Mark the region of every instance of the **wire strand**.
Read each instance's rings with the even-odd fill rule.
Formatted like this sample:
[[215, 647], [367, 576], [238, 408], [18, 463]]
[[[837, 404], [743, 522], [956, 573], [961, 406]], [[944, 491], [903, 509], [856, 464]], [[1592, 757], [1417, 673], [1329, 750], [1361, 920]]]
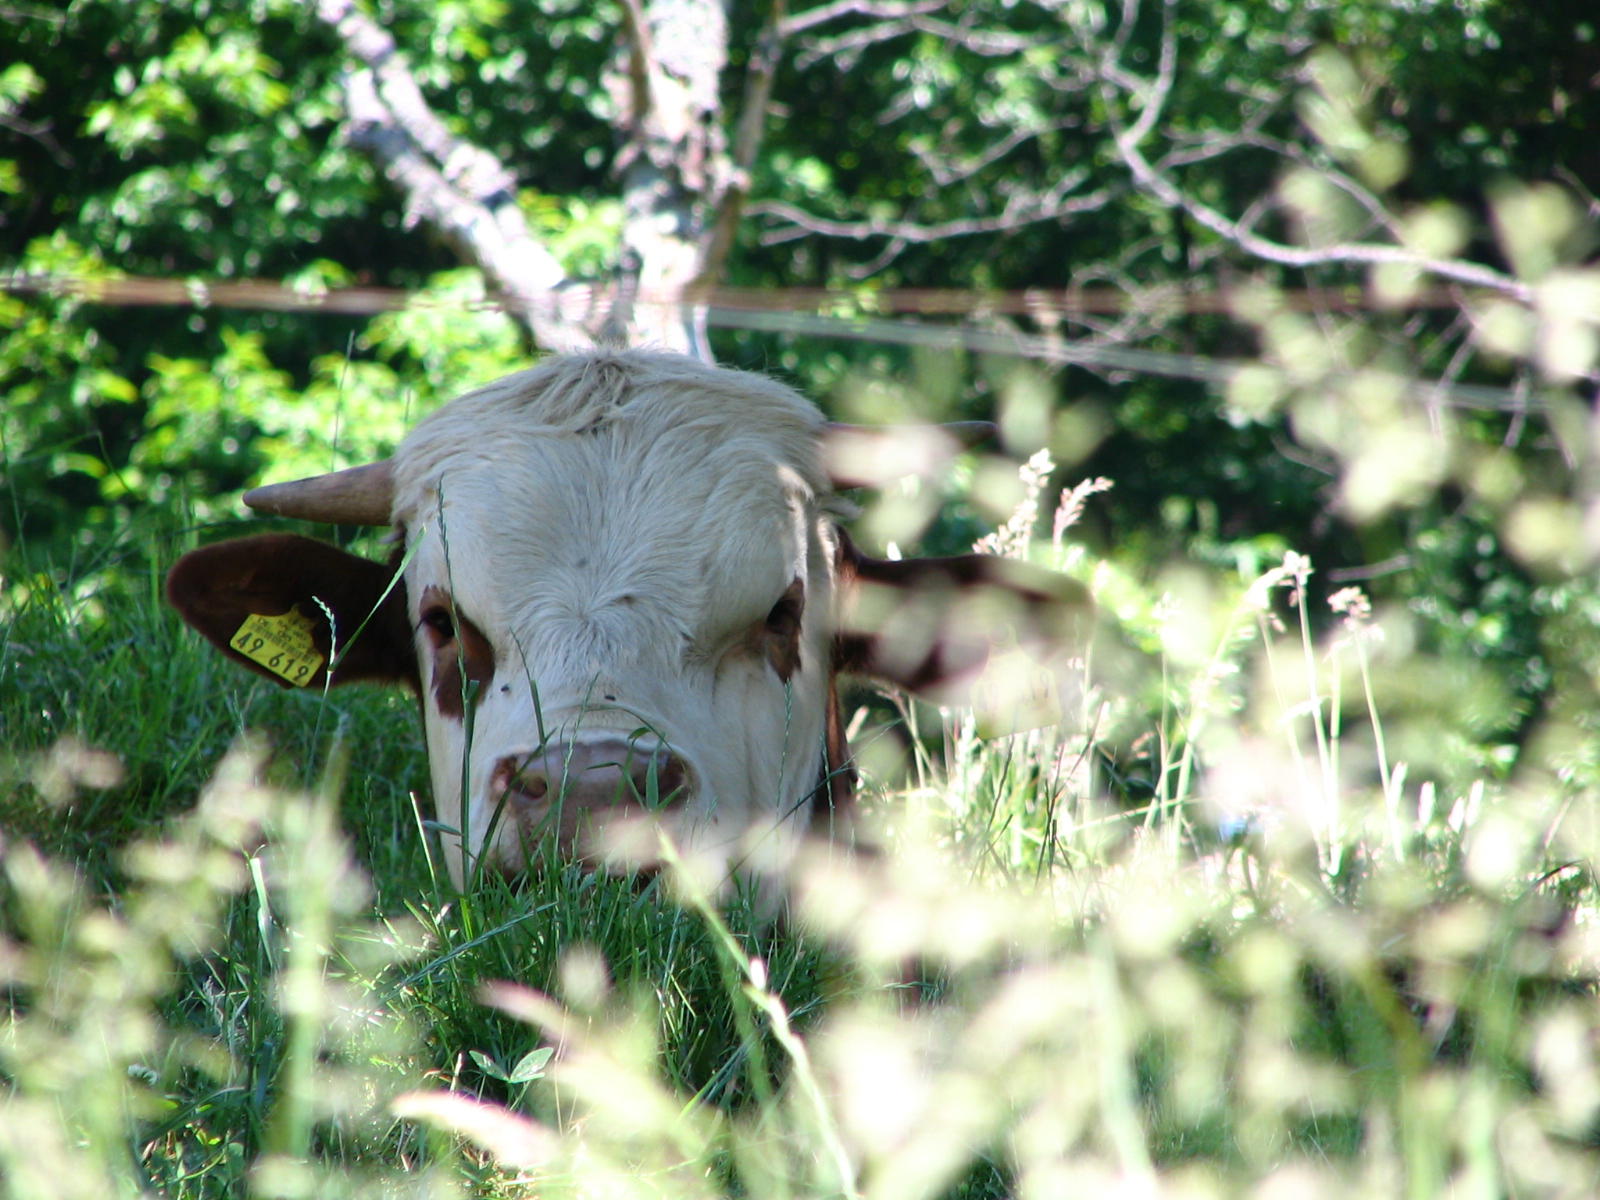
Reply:
[[[635, 303], [693, 303], [701, 306], [710, 327], [1014, 356], [1098, 371], [1191, 380], [1225, 388], [1245, 370], [1278, 370], [1259, 360], [1231, 359], [1149, 350], [1121, 343], [993, 327], [996, 318], [1025, 318], [1047, 328], [1090, 316], [1134, 313], [1232, 314], [1244, 303], [1261, 304], [1263, 288], [1205, 290], [1159, 287], [1136, 293], [1110, 287], [994, 291], [948, 288], [831, 289], [718, 287], [697, 291], [692, 298], [638, 296]], [[370, 316], [410, 308], [512, 313], [517, 305], [499, 297], [472, 299], [387, 287], [306, 288], [265, 280], [209, 281], [190, 279], [15, 274], [0, 278], [0, 290], [9, 294], [72, 298], [109, 307], [178, 306]], [[1426, 403], [1481, 410], [1524, 411], [1541, 406], [1525, 389], [1401, 378], [1390, 379]], [[1269, 293], [1271, 303], [1290, 310], [1352, 313], [1396, 309], [1396, 304], [1375, 304], [1356, 287], [1283, 290]], [[1459, 288], [1420, 289], [1401, 307], [1412, 310], [1455, 309], [1468, 297]], [[598, 288], [563, 288], [559, 302], [603, 315], [607, 303]], [[933, 324], [919, 318], [938, 316], [967, 318], [962, 322]]]

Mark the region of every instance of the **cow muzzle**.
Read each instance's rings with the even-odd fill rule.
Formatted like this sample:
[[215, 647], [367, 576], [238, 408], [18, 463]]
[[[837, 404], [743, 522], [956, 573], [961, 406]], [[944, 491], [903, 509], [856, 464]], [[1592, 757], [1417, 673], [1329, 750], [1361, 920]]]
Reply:
[[490, 805], [501, 809], [501, 822], [512, 821], [530, 858], [553, 837], [562, 856], [592, 857], [620, 847], [632, 857], [652, 851], [654, 846], [641, 846], [626, 835], [649, 825], [651, 816], [676, 808], [688, 789], [689, 774], [682, 760], [660, 741], [598, 735], [580, 740], [550, 743], [535, 751], [500, 758], [490, 776]]

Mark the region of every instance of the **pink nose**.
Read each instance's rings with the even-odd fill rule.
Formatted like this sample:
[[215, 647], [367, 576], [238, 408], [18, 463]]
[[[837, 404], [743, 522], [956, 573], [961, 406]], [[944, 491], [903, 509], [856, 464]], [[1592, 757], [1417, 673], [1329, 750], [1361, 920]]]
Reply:
[[683, 762], [660, 743], [643, 744], [618, 737], [599, 737], [548, 745], [538, 752], [501, 758], [491, 777], [490, 801], [496, 805], [505, 800], [504, 818], [513, 818], [529, 843], [555, 834], [563, 851], [592, 849], [589, 836], [600, 831], [609, 820], [634, 816], [675, 803], [688, 778]]

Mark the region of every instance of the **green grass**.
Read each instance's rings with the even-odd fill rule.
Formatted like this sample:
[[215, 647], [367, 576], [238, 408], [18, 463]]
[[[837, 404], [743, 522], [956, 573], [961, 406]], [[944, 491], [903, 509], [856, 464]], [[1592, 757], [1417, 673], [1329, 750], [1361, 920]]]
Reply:
[[0, 638], [0, 1196], [272, 1195], [1061, 1197], [1075, 1195], [1583, 1196], [1600, 1189], [1600, 1007], [1595, 1001], [1592, 795], [1549, 781], [1541, 788], [1436, 779], [1411, 783], [1388, 750], [1416, 732], [1385, 723], [1377, 699], [1396, 664], [1356, 630], [1318, 639], [1292, 590], [1293, 566], [1205, 614], [1202, 650], [1168, 659], [1160, 709], [1142, 716], [1115, 679], [1094, 676], [1079, 723], [985, 739], [960, 714], [910, 708], [911, 738], [871, 716], [860, 736], [887, 851], [866, 860], [826, 854], [795, 869], [786, 922], [671, 870], [643, 883], [557, 866], [460, 897], [432, 874], [418, 825], [427, 779], [412, 702], [376, 691], [288, 692], [228, 667], [160, 605], [157, 571], [136, 568], [80, 592], [12, 578]]

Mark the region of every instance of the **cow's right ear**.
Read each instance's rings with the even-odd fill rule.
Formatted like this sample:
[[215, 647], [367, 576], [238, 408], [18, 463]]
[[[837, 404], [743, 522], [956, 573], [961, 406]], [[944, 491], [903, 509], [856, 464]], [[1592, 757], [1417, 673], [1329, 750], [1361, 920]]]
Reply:
[[186, 621], [236, 663], [287, 686], [323, 687], [330, 679], [334, 685], [364, 680], [417, 684], [418, 672], [403, 583], [396, 577], [399, 565], [386, 565], [345, 552], [330, 544], [297, 535], [267, 534], [219, 543], [185, 554], [167, 575], [167, 599]]
[[1066, 715], [1080, 690], [1082, 658], [1093, 633], [1094, 603], [1087, 589], [1072, 579], [1024, 562], [976, 554], [899, 560], [877, 559], [862, 553], [842, 530], [837, 530], [836, 580], [841, 596], [833, 662], [837, 670], [875, 678], [943, 703], [970, 705], [978, 712], [980, 728], [1003, 733], [1058, 721]]

